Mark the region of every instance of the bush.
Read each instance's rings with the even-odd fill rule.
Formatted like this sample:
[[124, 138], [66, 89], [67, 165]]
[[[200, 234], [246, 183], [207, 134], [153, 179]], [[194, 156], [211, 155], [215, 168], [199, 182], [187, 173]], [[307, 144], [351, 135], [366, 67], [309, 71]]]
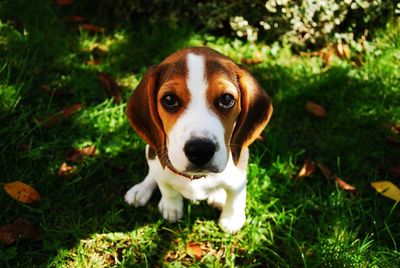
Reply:
[[114, 14], [118, 19], [127, 18], [134, 22], [143, 22], [151, 23], [157, 20], [164, 20], [177, 24], [183, 19], [188, 19], [195, 27], [211, 31], [217, 31], [226, 34], [232, 34], [242, 38], [246, 38], [250, 41], [262, 40], [272, 43], [276, 41], [286, 42], [300, 49], [320, 47], [330, 42], [344, 42], [349, 43], [364, 34], [366, 30], [370, 32], [383, 25], [394, 16], [400, 14], [400, 5], [398, 1], [386, 0], [299, 0], [292, 1], [288, 0], [238, 0], [184, 1], [158, 0], [147, 1], [133, 0], [125, 1], [119, 0], [115, 1], [103, 0], [98, 5], [98, 1], [94, 4], [93, 0], [88, 0], [94, 6], [99, 6]]

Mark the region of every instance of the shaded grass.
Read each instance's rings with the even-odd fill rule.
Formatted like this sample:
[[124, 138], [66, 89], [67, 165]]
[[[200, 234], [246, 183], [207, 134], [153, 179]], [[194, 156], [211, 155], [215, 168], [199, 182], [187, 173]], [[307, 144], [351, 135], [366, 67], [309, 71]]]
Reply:
[[[193, 32], [188, 23], [180, 25], [122, 25], [103, 34], [89, 34], [63, 22], [64, 11], [48, 6], [26, 7], [32, 11], [39, 9], [45, 13], [37, 24], [30, 24], [32, 14], [28, 12], [19, 13], [11, 6], [1, 26], [2, 33], [0, 66], [1, 98], [0, 160], [1, 182], [21, 180], [33, 185], [41, 194], [41, 202], [26, 206], [11, 199], [0, 190], [0, 226], [20, 217], [26, 218], [41, 231], [40, 237], [30, 241], [20, 241], [10, 246], [0, 245], [0, 263], [5, 267], [27, 266], [74, 267], [214, 266], [271, 267], [398, 267], [400, 263], [397, 242], [400, 236], [398, 204], [376, 194], [369, 185], [372, 180], [391, 179], [386, 170], [400, 163], [399, 147], [388, 143], [386, 125], [400, 122], [399, 44], [398, 31], [394, 25], [386, 31], [392, 33], [375, 41], [376, 51], [367, 56], [367, 63], [359, 68], [338, 60], [332, 67], [324, 68], [319, 58], [300, 58], [291, 54], [286, 47], [274, 52], [270, 47]], [[224, 234], [216, 224], [220, 212], [202, 203], [187, 203], [184, 219], [175, 225], [164, 222], [156, 209], [160, 194], [156, 192], [146, 207], [134, 209], [124, 204], [123, 195], [128, 188], [142, 179], [147, 174], [143, 154], [144, 144], [130, 128], [124, 114], [125, 105], [109, 100], [97, 79], [96, 71], [112, 73], [123, 87], [123, 100], [127, 98], [140, 79], [147, 65], [155, 64], [172, 51], [187, 45], [208, 45], [239, 61], [261, 49], [269, 58], [250, 69], [274, 100], [274, 115], [265, 133], [265, 141], [253, 144], [248, 172], [247, 224], [237, 235]], [[336, 174], [357, 187], [359, 193], [354, 196], [344, 192], [318, 173], [301, 181], [292, 180], [303, 159], [309, 156], [316, 158], [329, 166]], [[67, 148], [78, 148], [94, 144], [98, 150], [95, 158], [88, 158], [76, 165], [77, 174], [69, 178], [56, 176], [57, 170], [66, 157]], [[72, 117], [50, 128], [44, 128], [31, 119], [35, 116], [48, 116], [77, 101], [85, 107]], [[309, 100], [319, 103], [327, 109], [329, 115], [323, 119], [312, 118], [304, 109], [304, 103]], [[97, 46], [107, 51], [100, 65], [87, 65], [87, 61], [93, 58], [92, 49]], [[198, 261], [187, 248], [191, 242], [201, 245], [203, 256]], [[39, 89], [44, 83], [54, 90], [54, 96], [47, 96]], [[21, 21], [22, 28], [4, 21], [11, 18]]]

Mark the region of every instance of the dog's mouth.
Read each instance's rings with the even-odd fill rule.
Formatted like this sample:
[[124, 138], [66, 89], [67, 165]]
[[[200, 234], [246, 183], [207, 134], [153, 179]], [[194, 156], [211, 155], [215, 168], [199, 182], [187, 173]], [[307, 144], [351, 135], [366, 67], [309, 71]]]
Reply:
[[217, 167], [212, 165], [208, 165], [203, 167], [199, 167], [192, 164], [189, 164], [183, 173], [187, 174], [187, 176], [193, 179], [198, 178], [204, 177], [210, 174], [211, 173], [218, 173], [220, 172], [218, 168]]

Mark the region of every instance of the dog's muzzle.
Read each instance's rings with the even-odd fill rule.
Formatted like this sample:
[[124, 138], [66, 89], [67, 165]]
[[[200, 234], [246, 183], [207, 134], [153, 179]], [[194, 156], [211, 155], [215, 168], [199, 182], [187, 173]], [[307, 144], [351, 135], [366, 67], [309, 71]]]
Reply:
[[186, 142], [184, 148], [184, 152], [187, 158], [190, 162], [186, 169], [187, 172], [201, 173], [204, 172], [214, 172], [218, 169], [210, 163], [215, 153], [218, 148], [217, 144], [213, 141], [209, 139], [205, 138], [193, 138]]

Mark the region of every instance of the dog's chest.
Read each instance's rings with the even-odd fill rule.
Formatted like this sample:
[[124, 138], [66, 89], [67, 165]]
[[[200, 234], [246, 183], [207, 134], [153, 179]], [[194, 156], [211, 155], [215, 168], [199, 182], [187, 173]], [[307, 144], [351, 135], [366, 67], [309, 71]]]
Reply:
[[222, 183], [218, 176], [208, 175], [208, 176], [197, 179], [192, 180], [184, 177], [179, 176], [179, 178], [176, 177], [170, 185], [176, 190], [183, 196], [188, 199], [193, 200], [204, 200], [208, 198], [211, 193], [221, 188], [222, 187]]

